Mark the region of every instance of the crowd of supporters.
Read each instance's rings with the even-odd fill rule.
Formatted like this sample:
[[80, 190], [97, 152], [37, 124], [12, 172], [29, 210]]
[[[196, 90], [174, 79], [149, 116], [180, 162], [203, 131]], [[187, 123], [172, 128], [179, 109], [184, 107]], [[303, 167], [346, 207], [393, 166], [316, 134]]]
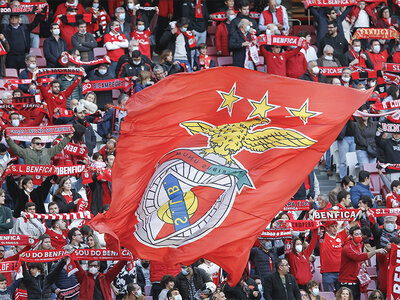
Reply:
[[[354, 6], [332, 7], [309, 6], [314, 26], [311, 31], [293, 26], [289, 10], [279, 1], [222, 0], [210, 11], [206, 0], [183, 0], [178, 12], [172, 0], [78, 1], [1, 1], [0, 8], [12, 8], [1, 16], [0, 39], [1, 92], [0, 117], [1, 134], [0, 161], [2, 188], [0, 192], [0, 234], [5, 237], [27, 237], [34, 242], [0, 243], [0, 269], [4, 270], [12, 262], [22, 261], [21, 265], [0, 274], [0, 299], [157, 299], [161, 300], [230, 299], [302, 300], [309, 299], [387, 299], [390, 248], [400, 244], [399, 230], [400, 220], [395, 216], [374, 217], [370, 208], [399, 208], [400, 194], [400, 135], [398, 115], [374, 116], [377, 112], [389, 112], [398, 107], [400, 77], [387, 71], [386, 63], [400, 63], [399, 8], [396, 1], [360, 1]], [[111, 203], [111, 176], [121, 124], [126, 114], [125, 105], [130, 96], [175, 73], [190, 72], [227, 65], [251, 69], [266, 73], [363, 90], [373, 88], [375, 92], [360, 109], [362, 116], [349, 119], [335, 143], [337, 150], [336, 171], [330, 150], [324, 157], [327, 175], [339, 178], [340, 184], [328, 194], [321, 194], [315, 172], [309, 175], [293, 199], [306, 201], [309, 209], [279, 213], [266, 230], [282, 231], [288, 220], [312, 220], [314, 211], [327, 210], [359, 209], [356, 218], [350, 221], [328, 220], [320, 227], [300, 231], [292, 230], [288, 238], [260, 238], [251, 251], [248, 265], [236, 286], [228, 285], [229, 275], [211, 261], [202, 259], [191, 265], [181, 265], [171, 268], [162, 263], [139, 258], [131, 260], [75, 260], [71, 265], [72, 255], [81, 249], [108, 249], [104, 237], [87, 225], [87, 219], [107, 210]], [[68, 131], [51, 141], [45, 136], [19, 137], [12, 129], [16, 127], [49, 127], [53, 124]], [[12, 169], [13, 165], [51, 165], [59, 168], [84, 166], [84, 171], [65, 176], [49, 173], [31, 174], [26, 168]], [[43, 262], [27, 261], [27, 251], [47, 251], [56, 249], [68, 254], [56, 260]], [[371, 38], [355, 34], [358, 29], [380, 28], [393, 30], [392, 35]], [[265, 42], [269, 36], [296, 36], [296, 43]], [[350, 153], [356, 156], [357, 183], [348, 173]], [[18, 14], [25, 5], [33, 5], [36, 13]], [[366, 285], [363, 278], [367, 273], [371, 278]]]

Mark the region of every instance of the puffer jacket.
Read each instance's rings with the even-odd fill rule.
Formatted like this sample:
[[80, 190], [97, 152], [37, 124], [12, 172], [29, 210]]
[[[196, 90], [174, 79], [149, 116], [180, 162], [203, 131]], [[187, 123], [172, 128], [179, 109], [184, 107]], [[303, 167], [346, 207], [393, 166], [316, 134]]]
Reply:
[[23, 272], [23, 282], [27, 288], [28, 294], [28, 300], [52, 300], [52, 295], [51, 286], [56, 280], [59, 274], [64, 266], [66, 262], [62, 259], [53, 270], [46, 277], [42, 274], [38, 275], [37, 277], [33, 277], [30, 273], [26, 268], [24, 262], [22, 266]]
[[30, 148], [22, 148], [15, 144], [13, 140], [9, 138], [6, 138], [6, 141], [13, 153], [20, 157], [24, 159], [24, 164], [41, 165], [51, 165], [51, 158], [62, 151], [62, 150], [72, 139], [68, 137], [64, 137], [62, 141], [55, 146], [50, 148], [44, 148], [40, 150], [34, 150]]
[[[211, 282], [212, 284], [212, 280], [210, 276], [202, 269], [196, 268], [198, 267], [193, 267], [193, 282], [196, 289], [196, 291], [201, 290], [203, 290], [207, 288], [206, 284], [207, 282]], [[181, 273], [179, 273], [176, 277], [176, 286], [182, 296], [182, 299], [186, 299], [190, 300], [191, 299], [190, 294], [190, 287], [191, 285], [189, 281], [186, 276], [185, 276]]]

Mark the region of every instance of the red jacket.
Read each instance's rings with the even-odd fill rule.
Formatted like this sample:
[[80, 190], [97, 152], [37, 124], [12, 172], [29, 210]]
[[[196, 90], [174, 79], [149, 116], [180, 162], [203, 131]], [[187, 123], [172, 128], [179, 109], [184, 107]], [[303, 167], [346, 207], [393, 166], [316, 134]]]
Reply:
[[159, 16], [162, 17], [166, 18], [168, 15], [169, 14], [173, 15], [173, 0], [160, 0], [158, 5], [159, 11]]
[[387, 50], [385, 50], [381, 52], [377, 54], [378, 53], [370, 52], [368, 53], [372, 62], [374, 66], [374, 70], [382, 70], [383, 66], [382, 67], [382, 63], [386, 63], [389, 56]]
[[73, 35], [78, 32], [78, 28], [75, 26], [74, 26], [60, 22], [59, 24], [60, 30], [60, 34], [61, 38], [65, 40], [68, 48], [69, 50], [73, 48], [72, 42], [71, 40]]
[[230, 55], [229, 46], [229, 42], [228, 31], [225, 22], [221, 22], [217, 27], [215, 38], [215, 43], [217, 51], [222, 51], [222, 56], [228, 56]]
[[294, 78], [298, 78], [306, 72], [307, 68], [307, 62], [303, 53], [299, 51], [296, 55], [291, 57], [287, 59], [286, 64], [286, 76], [289, 77]]
[[[59, 4], [56, 11], [54, 15], [55, 17], [59, 15], [65, 15], [67, 14], [67, 10], [68, 6], [67, 7], [66, 3], [63, 3]], [[77, 10], [77, 14], [81, 14], [85, 13], [85, 10], [82, 4], [78, 3], [77, 7], [76, 5]]]
[[[79, 295], [78, 300], [93, 300], [93, 297], [95, 285], [95, 281], [94, 276], [90, 273], [84, 271], [79, 263], [75, 263], [79, 271], [75, 274], [80, 284], [80, 291]], [[120, 261], [105, 273], [98, 273], [97, 277], [98, 276], [102, 293], [105, 300], [112, 300], [113, 298], [111, 294], [111, 284], [112, 282], [125, 265], [127, 261]]]
[[339, 282], [350, 283], [358, 283], [357, 275], [359, 274], [361, 262], [368, 259], [368, 253], [361, 253], [361, 244], [356, 246], [350, 239], [345, 242], [345, 244], [342, 249], [341, 258], [341, 262], [339, 276]]
[[387, 293], [387, 284], [388, 272], [390, 260], [390, 252], [386, 254], [377, 253], [377, 260], [379, 264], [379, 276], [378, 278], [379, 288], [383, 293]]
[[267, 67], [267, 73], [269, 74], [273, 74], [282, 76], [286, 76], [287, 71], [286, 70], [286, 65], [287, 59], [291, 57], [296, 55], [300, 50], [300, 46], [295, 49], [291, 51], [287, 51], [283, 53], [276, 54], [268, 51], [264, 48], [266, 47], [261, 47], [261, 52], [265, 59], [265, 60]]
[[175, 276], [181, 272], [181, 270], [180, 265], [176, 265], [175, 267], [169, 267], [166, 265], [162, 263], [155, 261], [151, 261], [150, 266], [150, 281], [153, 282], [160, 282], [162, 277], [166, 274], [170, 274], [174, 276]]
[[292, 250], [288, 255], [288, 260], [290, 267], [290, 273], [295, 277], [296, 281], [299, 285], [306, 285], [312, 278], [311, 267], [310, 263], [309, 258], [313, 251], [317, 243], [318, 237], [318, 231], [314, 229], [312, 236], [309, 246], [301, 253], [295, 254]]

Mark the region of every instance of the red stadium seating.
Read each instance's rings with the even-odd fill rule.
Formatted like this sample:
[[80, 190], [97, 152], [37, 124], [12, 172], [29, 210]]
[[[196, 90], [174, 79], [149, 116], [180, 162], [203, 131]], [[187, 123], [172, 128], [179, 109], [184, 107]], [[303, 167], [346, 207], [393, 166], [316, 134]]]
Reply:
[[211, 56], [213, 56], [217, 55], [217, 51], [216, 47], [209, 46], [207, 49], [207, 54]]
[[98, 48], [94, 48], [93, 50], [95, 58], [100, 58], [106, 55], [107, 53], [107, 49], [103, 47], [96, 47]]
[[47, 63], [46, 64], [46, 59], [44, 58], [37, 58], [37, 66], [40, 67], [46, 67]]
[[5, 77], [8, 78], [18, 78], [18, 73], [16, 69], [8, 68], [6, 68], [5, 73]]
[[210, 35], [214, 35], [216, 34], [217, 26], [208, 26], [207, 31], [209, 36]]
[[233, 63], [233, 58], [230, 56], [222, 56], [217, 58], [218, 66], [231, 66]]
[[39, 48], [30, 48], [30, 50], [29, 54], [35, 55], [37, 57], [44, 58], [43, 49]]

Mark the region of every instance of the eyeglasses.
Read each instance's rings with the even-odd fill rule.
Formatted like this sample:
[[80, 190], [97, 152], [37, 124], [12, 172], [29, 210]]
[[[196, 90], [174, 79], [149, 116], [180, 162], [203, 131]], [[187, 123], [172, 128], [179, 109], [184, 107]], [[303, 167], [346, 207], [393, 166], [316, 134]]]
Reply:
[[43, 146], [45, 144], [40, 142], [39, 144], [39, 142], [35, 142], [31, 144]]
[[372, 299], [382, 299], [383, 300], [383, 297], [379, 295], [375, 295], [375, 297], [374, 295]]
[[82, 236], [82, 233], [76, 233], [75, 236]]

